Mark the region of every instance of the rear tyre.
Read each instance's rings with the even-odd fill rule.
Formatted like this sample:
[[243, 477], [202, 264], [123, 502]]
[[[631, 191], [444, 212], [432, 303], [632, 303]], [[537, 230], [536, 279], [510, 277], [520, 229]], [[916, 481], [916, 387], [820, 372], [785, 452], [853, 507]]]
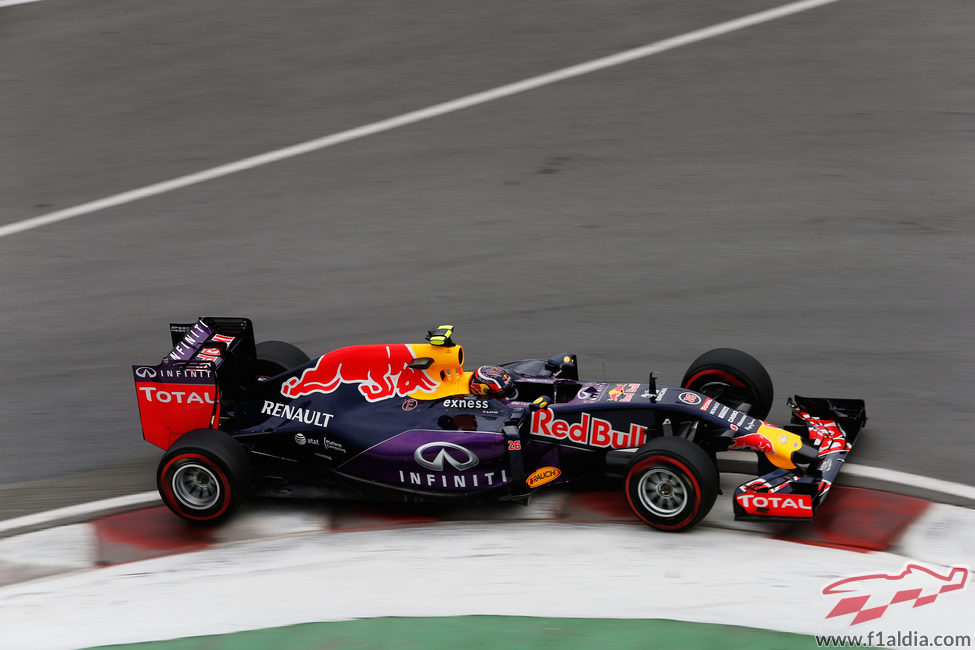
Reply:
[[300, 365], [307, 363], [310, 359], [306, 353], [296, 346], [286, 342], [272, 340], [258, 343], [256, 349], [255, 376], [260, 380], [275, 376]]
[[687, 530], [703, 519], [711, 509], [715, 501], [719, 486], [717, 469], [707, 453], [693, 442], [682, 438], [668, 437], [659, 437], [652, 440], [638, 450], [630, 461], [624, 480], [624, 491], [630, 507], [639, 518], [651, 527], [672, 532]]
[[726, 405], [736, 408], [745, 403], [750, 404], [749, 415], [764, 420], [771, 409], [773, 401], [773, 385], [768, 373], [759, 361], [750, 355], [740, 350], [729, 348], [721, 348], [708, 351], [701, 355], [690, 365], [681, 383], [682, 387], [704, 394]]
[[229, 435], [221, 431], [209, 429], [198, 429], [183, 435], [172, 445], [160, 461], [157, 470], [157, 488], [165, 504], [177, 515], [190, 522], [198, 524], [215, 524], [227, 518], [245, 497], [250, 488], [252, 473], [250, 461], [247, 451]]

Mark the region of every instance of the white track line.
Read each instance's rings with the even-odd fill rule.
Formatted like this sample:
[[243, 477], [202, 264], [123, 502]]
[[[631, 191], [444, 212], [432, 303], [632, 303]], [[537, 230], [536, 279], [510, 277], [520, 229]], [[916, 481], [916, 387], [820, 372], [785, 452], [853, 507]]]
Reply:
[[957, 497], [975, 502], [975, 486], [946, 481], [944, 480], [877, 467], [847, 463], [841, 470], [840, 476], [846, 475], [894, 484]]
[[56, 509], [11, 519], [0, 522], [0, 537], [5, 537], [51, 526], [86, 521], [93, 518], [142, 507], [146, 507], [162, 503], [157, 491], [143, 492]]
[[368, 136], [475, 106], [565, 80], [619, 65], [836, 2], [840, 0], [802, 0], [704, 28], [604, 57], [404, 114], [259, 155], [65, 209], [13, 223], [0, 227], [0, 238], [189, 186]]
[[38, 2], [42, 0], [0, 0], [0, 8], [17, 5]]

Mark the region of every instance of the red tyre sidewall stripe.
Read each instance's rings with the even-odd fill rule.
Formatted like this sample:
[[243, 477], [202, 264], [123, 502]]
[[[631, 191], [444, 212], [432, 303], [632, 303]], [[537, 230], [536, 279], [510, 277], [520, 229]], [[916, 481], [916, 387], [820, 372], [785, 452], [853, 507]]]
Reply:
[[[199, 521], [207, 521], [218, 517], [226, 511], [231, 501], [231, 494], [229, 481], [221, 468], [210, 459], [200, 454], [186, 453], [172, 458], [164, 467], [160, 475], [160, 481], [164, 497], [170, 507], [179, 511], [186, 518]], [[194, 460], [199, 461], [216, 474], [221, 482], [221, 488], [223, 492], [222, 505], [217, 512], [203, 516], [193, 515], [175, 496], [172, 489], [171, 479], [167, 477], [168, 470], [176, 463], [185, 460]]]
[[699, 378], [710, 375], [714, 375], [733, 386], [740, 388], [747, 388], [747, 386], [739, 379], [730, 373], [726, 371], [715, 369], [707, 369], [699, 372], [692, 376], [685, 384], [684, 388], [691, 388]]
[[[687, 466], [677, 459], [667, 456], [652, 456], [638, 462], [627, 474], [625, 486], [625, 492], [629, 506], [641, 520], [655, 528], [666, 530], [675, 530], [685, 527], [687, 523], [695, 517], [700, 509], [702, 498], [701, 488], [696, 477]], [[691, 511], [686, 517], [676, 524], [663, 524], [652, 522], [641, 515], [639, 511], [634, 505], [630, 488], [632, 477], [634, 473], [642, 470], [651, 465], [658, 465], [661, 464], [669, 464], [681, 470], [688, 479], [692, 482], [695, 494], [694, 505]]]

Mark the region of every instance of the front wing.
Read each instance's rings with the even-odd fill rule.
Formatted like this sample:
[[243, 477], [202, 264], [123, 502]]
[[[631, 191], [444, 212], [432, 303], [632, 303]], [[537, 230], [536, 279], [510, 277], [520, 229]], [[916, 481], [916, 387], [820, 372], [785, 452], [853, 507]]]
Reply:
[[825, 499], [837, 475], [866, 421], [865, 406], [863, 400], [802, 397], [798, 395], [788, 403], [793, 412], [791, 430], [801, 435], [806, 443], [819, 451], [817, 456], [804, 471], [799, 469], [776, 469], [736, 487], [733, 503], [735, 519], [811, 520]]

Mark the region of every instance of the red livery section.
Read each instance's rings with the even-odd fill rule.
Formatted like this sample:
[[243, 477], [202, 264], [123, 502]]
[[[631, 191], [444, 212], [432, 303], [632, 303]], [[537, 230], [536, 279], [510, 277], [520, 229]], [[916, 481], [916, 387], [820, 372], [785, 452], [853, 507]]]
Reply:
[[332, 393], [342, 384], [359, 384], [359, 390], [368, 402], [375, 402], [396, 396], [405, 397], [414, 392], [434, 392], [440, 384], [422, 370], [406, 367], [415, 357], [408, 344], [368, 345], [347, 347], [320, 357], [316, 365], [305, 370], [300, 376], [286, 381], [282, 386], [282, 395], [293, 399], [315, 393]]
[[758, 493], [746, 492], [735, 496], [736, 500], [745, 513], [752, 515], [763, 515], [773, 517], [811, 518], [813, 515], [812, 496], [800, 494], [782, 495], [767, 493]]
[[848, 451], [851, 447], [844, 432], [837, 422], [816, 417], [804, 412], [800, 411], [796, 415], [807, 423], [810, 438], [818, 447], [820, 456], [839, 451]]
[[146, 382], [136, 382], [136, 388], [140, 417], [142, 424], [144, 437], [148, 442], [165, 450], [181, 435], [188, 431], [201, 428], [209, 428], [218, 418], [218, 397], [216, 385]]

